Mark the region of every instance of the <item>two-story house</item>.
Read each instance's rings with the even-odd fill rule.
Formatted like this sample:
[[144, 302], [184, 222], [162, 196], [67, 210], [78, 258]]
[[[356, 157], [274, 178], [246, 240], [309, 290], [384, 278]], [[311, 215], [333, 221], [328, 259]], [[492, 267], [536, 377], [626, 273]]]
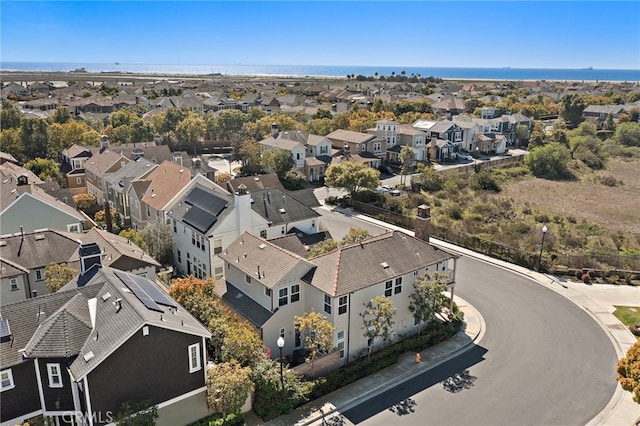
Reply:
[[449, 120], [444, 120], [436, 121], [419, 119], [412, 124], [413, 127], [426, 133], [427, 145], [429, 152], [428, 158], [443, 162], [453, 158], [456, 152], [459, 152], [462, 148], [464, 137], [465, 129], [454, 122]]
[[132, 161], [119, 153], [106, 149], [94, 155], [84, 163], [87, 192], [95, 197], [98, 204], [102, 205], [106, 198], [107, 186], [105, 176], [108, 173], [113, 173]]
[[70, 147], [63, 150], [62, 155], [60, 169], [60, 173], [64, 175], [65, 179], [66, 185], [71, 191], [75, 195], [79, 193], [86, 192], [86, 188], [84, 164], [93, 154], [98, 148], [87, 147], [74, 144]]
[[131, 224], [130, 211], [128, 195], [132, 182], [136, 180], [143, 179], [157, 167], [157, 164], [141, 157], [126, 164], [125, 166], [114, 172], [105, 174], [104, 179], [106, 186], [106, 198], [111, 208], [119, 213], [122, 218], [123, 224], [127, 226]]
[[275, 188], [256, 190], [249, 193], [244, 185], [239, 185], [238, 190], [233, 196], [212, 183], [198, 182], [189, 188], [173, 207], [168, 216], [173, 230], [174, 248], [174, 264], [180, 273], [203, 278], [211, 276], [217, 278], [224, 276], [224, 264], [219, 255], [224, 249], [246, 231], [252, 232], [269, 239], [285, 235], [294, 230], [307, 234], [317, 234], [319, 225], [319, 214], [287, 193]]
[[247, 231], [220, 254], [225, 263], [225, 283], [215, 288], [225, 301], [257, 327], [266, 346], [276, 355], [278, 348], [275, 343], [281, 335], [285, 340], [283, 354], [289, 355], [304, 345], [295, 329], [294, 317], [313, 310], [326, 316], [336, 329], [333, 342], [340, 352], [340, 360], [344, 363], [358, 358], [372, 345], [378, 346], [381, 342], [373, 342], [365, 336], [364, 322], [360, 315], [363, 311], [363, 304], [380, 294], [389, 297], [397, 311], [393, 318], [394, 323], [391, 340], [397, 340], [401, 334], [405, 335], [417, 331], [417, 324], [408, 307], [414, 281], [426, 273], [438, 272], [447, 276], [452, 292], [455, 281], [455, 255], [400, 232], [390, 232], [349, 245], [311, 259], [303, 258]]
[[179, 164], [169, 161], [165, 161], [150, 172], [144, 179], [133, 181], [127, 193], [132, 227], [136, 229], [143, 229], [146, 224], [158, 220], [166, 224], [167, 219], [166, 214], [177, 201], [178, 195], [191, 179], [191, 174], [189, 170]]
[[398, 125], [397, 134], [398, 144], [392, 147], [387, 149], [387, 159], [392, 162], [399, 163], [399, 154], [403, 146], [411, 147], [414, 153], [416, 161], [425, 161], [428, 159], [427, 142], [427, 136], [426, 132], [415, 128], [410, 125]]
[[350, 157], [352, 161], [366, 164], [374, 168], [379, 168], [386, 153], [386, 141], [380, 136], [373, 134], [357, 132], [339, 129], [325, 136], [332, 142], [333, 149], [342, 150], [343, 155]]
[[19, 424], [40, 415], [56, 424], [79, 424], [86, 425], [113, 424], [123, 404], [148, 401], [158, 409], [157, 425], [174, 425], [187, 424], [208, 415], [206, 399], [206, 360], [205, 339], [210, 337], [209, 331], [171, 298], [166, 291], [151, 280], [100, 265], [101, 252], [96, 244], [86, 244], [79, 247], [81, 273], [58, 292], [3, 306], [0, 322], [0, 371], [1, 381], [0, 420], [3, 425]]

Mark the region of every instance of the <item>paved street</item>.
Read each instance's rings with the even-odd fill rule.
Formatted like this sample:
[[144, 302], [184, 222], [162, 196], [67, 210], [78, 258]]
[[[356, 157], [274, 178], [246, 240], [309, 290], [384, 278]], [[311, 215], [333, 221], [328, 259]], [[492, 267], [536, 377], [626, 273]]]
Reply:
[[[348, 420], [354, 423], [387, 425], [391, 424], [518, 425], [582, 425], [586, 424], [604, 408], [614, 394], [616, 383], [613, 378], [616, 354], [609, 339], [601, 327], [584, 311], [559, 294], [513, 272], [468, 258], [459, 260], [457, 293], [481, 312], [486, 322], [486, 334], [471, 350], [456, 358], [344, 413]], [[450, 377], [457, 377], [458, 385], [451, 387]]]

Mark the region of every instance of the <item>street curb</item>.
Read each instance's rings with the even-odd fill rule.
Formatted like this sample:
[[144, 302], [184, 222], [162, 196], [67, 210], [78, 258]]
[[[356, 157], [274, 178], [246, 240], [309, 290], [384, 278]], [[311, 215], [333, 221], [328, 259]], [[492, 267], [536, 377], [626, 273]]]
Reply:
[[[399, 385], [463, 353], [470, 349], [475, 342], [481, 339], [484, 334], [486, 325], [482, 316], [479, 311], [465, 300], [455, 295], [453, 300], [457, 299], [456, 303], [461, 302], [470, 307], [475, 311], [478, 320], [479, 328], [473, 337], [466, 335], [471, 339], [460, 347], [450, 352], [444, 354], [428, 363], [421, 363], [415, 370], [411, 370], [398, 375], [396, 380], [394, 380], [393, 386]], [[366, 400], [382, 394], [388, 386], [388, 382], [369, 389], [365, 392], [343, 404], [335, 405], [330, 410], [319, 413], [317, 409], [314, 415], [306, 418], [302, 421], [294, 423], [297, 426], [308, 426], [327, 417], [337, 412], [343, 412], [348, 410], [355, 406], [362, 400]], [[461, 329], [450, 339], [441, 343], [446, 343], [462, 334], [466, 334], [466, 331]], [[398, 363], [395, 364], [386, 368], [394, 368]], [[408, 354], [406, 353], [400, 356]]]

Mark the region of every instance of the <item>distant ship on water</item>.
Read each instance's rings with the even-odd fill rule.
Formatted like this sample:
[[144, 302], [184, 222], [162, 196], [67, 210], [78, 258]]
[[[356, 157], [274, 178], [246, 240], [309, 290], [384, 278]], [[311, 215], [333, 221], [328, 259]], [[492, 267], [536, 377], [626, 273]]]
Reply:
[[587, 67], [585, 68], [580, 68], [583, 70], [593, 70], [593, 67]]
[[119, 62], [115, 62], [115, 65], [120, 65], [120, 63]]

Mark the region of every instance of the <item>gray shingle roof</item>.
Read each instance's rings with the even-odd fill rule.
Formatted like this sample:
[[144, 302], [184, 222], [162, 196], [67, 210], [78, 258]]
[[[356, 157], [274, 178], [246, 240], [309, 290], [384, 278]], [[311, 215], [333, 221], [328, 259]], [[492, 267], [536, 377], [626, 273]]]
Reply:
[[252, 195], [253, 200], [252, 209], [262, 217], [268, 220], [274, 225], [295, 222], [320, 216], [319, 214], [290, 195], [277, 189], [276, 188], [254, 191]]
[[[317, 267], [314, 271], [306, 276], [305, 280], [313, 286], [334, 297], [342, 295], [368, 287], [433, 264], [454, 258], [454, 255], [431, 245], [421, 240], [396, 231], [376, 236], [317, 257], [310, 260]], [[385, 261], [389, 266], [385, 268], [380, 264]]]
[[74, 239], [50, 230], [45, 230], [40, 232], [25, 233], [24, 236], [16, 235], [2, 238], [6, 245], [0, 247], [0, 257], [9, 261], [26, 269], [33, 269], [44, 268], [51, 263], [60, 263], [67, 262], [78, 249], [79, 243]]
[[220, 285], [216, 284], [216, 287], [224, 287], [219, 289], [222, 295], [222, 299], [246, 318], [257, 327], [262, 327], [273, 314], [239, 290], [227, 281], [225, 281], [220, 283]]

